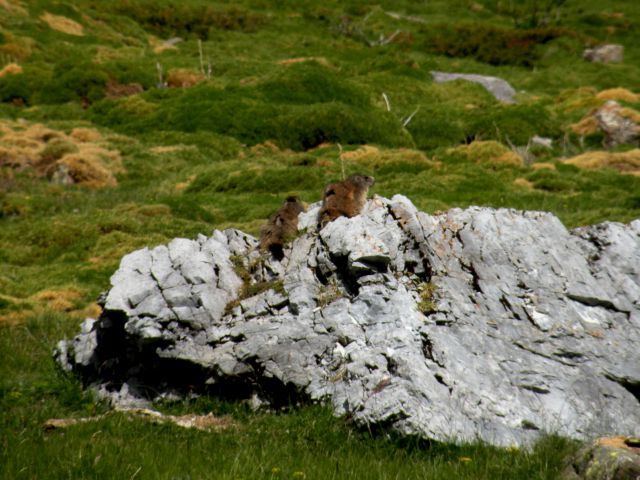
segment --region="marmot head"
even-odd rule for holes
[[[306,208],[303,202],[296,196],[290,196],[285,199],[283,206],[284,207],[291,209],[297,213],[305,212]]]
[[[374,177],[361,174],[353,174],[348,177],[348,181],[362,188],[368,188],[374,185],[375,181]]]

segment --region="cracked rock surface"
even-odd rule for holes
[[[166,246],[140,250],[125,256],[113,278],[99,319],[86,319],[77,338],[59,343],[55,356],[63,367],[77,372],[103,395],[120,404],[190,392],[214,394],[277,406],[296,401],[321,401],[330,404],[337,415],[349,415],[356,423],[442,441],[482,440],[495,445],[527,445],[545,431],[580,439],[605,435],[640,435],[640,219],[626,225],[609,222],[568,231],[553,214],[473,207],[433,216],[418,211],[408,199],[398,194],[390,200],[375,196],[356,218],[340,217],[317,232],[317,204],[299,217],[300,236],[294,240],[282,263],[259,256],[256,239],[236,230],[215,231],[210,238],[176,239]]]

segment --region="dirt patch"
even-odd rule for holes
[[[44,21],[51,28],[57,31],[67,34],[77,36],[84,36],[84,27],[80,24],[66,17],[53,14],[46,12],[40,16],[40,20]]]
[[[109,149],[99,141],[103,138],[96,130],[85,128],[76,128],[69,134],[48,128],[40,124],[31,124],[24,122],[0,121],[0,166],[5,166],[20,171],[30,171],[37,177],[44,177],[61,184],[78,184],[92,188],[114,187],[117,183],[115,174],[123,171],[120,153],[116,150]]]
[[[611,168],[626,174],[640,175],[640,149],[635,149],[625,152],[610,152],[602,151],[588,152],[565,160],[562,162],[582,168],[591,169]]]
[[[205,80],[205,76],[196,71],[187,69],[173,69],[168,72],[166,81],[169,88],[187,88],[192,87]]]
[[[623,436],[617,436],[615,437],[605,437],[597,439],[597,443],[600,445],[616,448],[624,449],[640,454],[640,448],[628,445],[628,441],[629,437]]]
[[[105,90],[105,94],[106,98],[111,99],[115,99],[142,93],[144,90],[143,86],[139,83],[123,84],[113,80],[109,80],[106,85]]]

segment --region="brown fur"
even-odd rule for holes
[[[268,223],[261,228],[260,249],[264,251],[270,251],[276,259],[281,260],[284,258],[283,246],[294,237],[297,231],[298,219],[298,215],[306,210],[303,204],[298,197],[290,196],[285,201],[281,207],[269,218]]]
[[[373,177],[360,174],[354,174],[343,181],[330,184],[325,187],[322,207],[319,213],[319,224],[321,228],[330,222],[341,216],[352,217],[360,213],[366,202],[369,187],[373,185],[375,181]]]

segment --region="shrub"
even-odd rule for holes
[[[6,75],[0,78],[0,102],[13,102],[18,100],[25,104],[32,105],[34,93],[41,91],[49,80],[49,73],[37,67],[28,65],[23,68],[23,73],[16,75]]]
[[[426,34],[425,47],[430,51],[452,57],[473,57],[479,61],[493,65],[511,65],[531,67],[540,56],[539,46],[561,36],[574,34],[570,30],[550,27],[521,30],[474,24],[458,24],[453,26],[441,25],[422,32]]]
[[[202,5],[198,6],[181,4],[166,3],[158,5],[158,2],[121,0],[114,5],[113,10],[118,13],[133,19],[155,33],[166,38],[178,35],[187,37],[192,36],[206,40],[209,36],[210,29],[241,31],[249,33],[254,32],[266,21],[266,17],[236,7],[232,7],[225,10],[217,10],[209,6]]]
[[[526,177],[533,185],[536,189],[560,193],[573,191],[576,186],[573,182],[562,176],[559,172],[548,169],[541,169],[533,172]]]
[[[128,132],[136,132],[149,129],[171,129],[187,132],[207,131],[234,137],[243,142],[251,145],[273,140],[281,147],[299,150],[311,148],[323,142],[339,142],[347,144],[376,143],[391,146],[413,146],[412,140],[393,114],[368,106],[354,106],[339,102],[284,105],[261,98],[260,91],[249,87],[231,87],[219,90],[206,84],[170,94],[163,93],[164,99],[160,106],[144,100],[154,98],[155,93],[115,101],[103,100],[92,107],[92,118],[95,122]]]
[[[70,62],[63,62],[57,65],[54,70],[50,81],[41,92],[37,94],[37,101],[44,103],[63,103],[71,101],[83,100],[93,102],[104,97],[106,84],[109,78],[107,73],[101,67],[89,62],[81,62],[74,61]]]
[[[313,62],[306,62],[302,64],[294,64],[280,71],[272,78],[259,85],[258,90],[268,102],[300,104],[321,103],[337,101],[349,105],[364,107],[371,105],[369,96],[351,82],[332,71]]]

